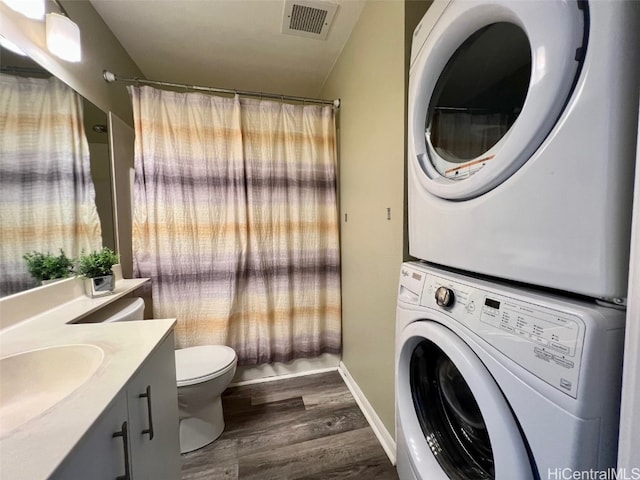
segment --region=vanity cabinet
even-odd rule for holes
[[[51,478],[57,480],[156,480],[179,480],[181,466],[179,448],[178,415],[173,332],[171,332],[156,348],[107,409],[63,462]]]
[[[125,479],[121,476],[125,473],[124,437],[112,437],[113,433],[121,431],[127,418],[127,410],[126,397],[120,394],[87,433],[80,443],[69,455],[51,478],[57,480],[74,480],[87,479],[103,480]]]
[[[178,421],[177,389],[173,332],[158,348],[153,356],[145,363],[140,371],[129,383],[126,390],[129,419],[129,439],[131,447],[132,480],[181,479],[181,469]]]

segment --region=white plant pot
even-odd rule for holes
[[[114,275],[108,275],[106,276],[87,278],[84,279],[85,291],[87,295],[92,298],[97,297],[108,295],[112,294],[115,286]]]

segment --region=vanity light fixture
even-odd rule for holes
[[[65,15],[54,13],[50,13],[46,15],[46,41],[48,50],[55,55],[64,60],[71,62],[79,62],[81,59],[81,52],[80,31],[78,25]]]
[[[2,0],[9,8],[29,18],[41,20],[45,15],[45,4],[44,0]]]

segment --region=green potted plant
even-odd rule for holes
[[[28,271],[32,276],[43,284],[53,281],[70,277],[73,273],[73,260],[68,258],[62,249],[60,249],[60,255],[56,256],[48,252],[44,253],[35,251],[22,255],[27,264]]]
[[[95,297],[111,294],[114,290],[115,284],[112,267],[119,262],[118,255],[105,246],[102,250],[89,253],[83,251],[79,259],[78,268],[78,273],[85,277],[85,289],[88,296]]]

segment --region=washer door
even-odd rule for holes
[[[409,94],[409,161],[414,174],[429,192],[443,198],[460,200],[472,198],[487,192],[509,177],[528,160],[553,128],[568,101],[580,70],[583,54],[586,47],[585,10],[578,9],[578,2],[548,2],[501,0],[477,2],[452,0],[433,25],[421,25],[426,29],[432,27],[422,46],[413,45],[421,50],[411,68]]]
[[[535,467],[531,462],[519,427],[501,391],[481,361],[461,339],[441,324],[426,320],[412,323],[401,332],[397,371],[397,398],[398,418],[412,467],[418,478],[434,480],[533,479]]]

